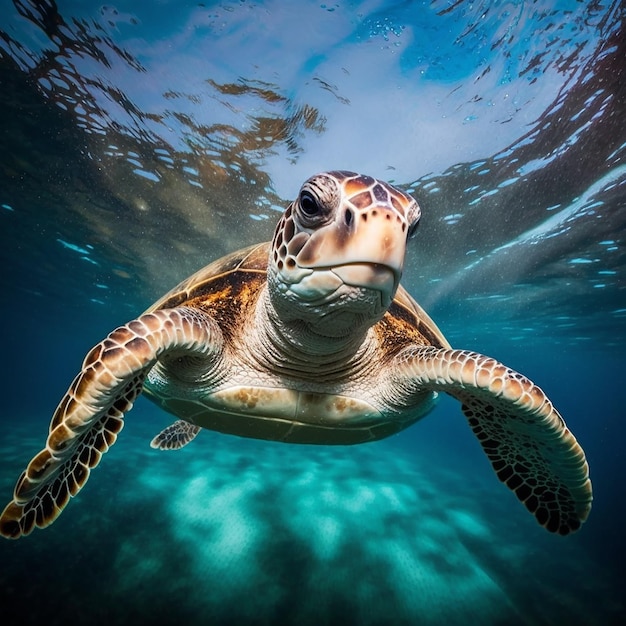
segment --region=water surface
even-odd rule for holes
[[[0,118],[3,146],[0,164],[1,322],[5,358],[0,445],[0,491],[8,501],[16,477],[43,442],[50,416],[88,349],[116,325],[134,317],[182,278],[230,250],[270,238],[278,215],[310,174],[333,168],[356,170],[386,179],[413,193],[423,209],[423,221],[410,249],[403,283],[432,315],[453,345],[488,353],[530,376],[547,391],[588,454],[594,485],[594,508],[582,531],[565,539],[548,535],[498,482],[453,400],[445,400],[424,422],[386,441],[344,449],[248,441],[207,432],[176,455],[152,451],[147,442],[170,418],[140,399],[119,439],[85,488],[53,526],[20,541],[0,544],[0,601],[21,613],[20,623],[102,623],[617,624],[623,620],[623,404],[621,390],[625,342],[626,112],[624,10],[620,2],[280,2],[124,2],[98,7],[89,3],[3,1],[0,34]]]

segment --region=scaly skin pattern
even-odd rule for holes
[[[425,385],[432,390],[446,392],[461,402],[463,412],[498,476],[547,530],[564,535],[576,530],[586,520],[591,508],[592,491],[588,465],[583,451],[544,392],[530,380],[493,359],[470,351],[437,349],[427,347],[407,350],[398,355],[394,376],[395,383],[409,393],[414,389],[422,389]]]
[[[100,461],[102,456],[113,444],[123,426],[123,417],[132,407],[134,401],[141,391],[144,378],[157,359],[171,349],[184,350],[203,358],[209,358],[212,347],[216,345],[215,334],[220,332],[217,326],[200,311],[182,307],[174,310],[163,310],[145,315],[116,329],[90,351],[84,360],[82,368],[59,405],[53,417],[45,448],[33,458],[17,483],[12,500],[0,515],[0,535],[13,538],[28,534],[36,527],[45,528],[58,517],[70,499],[84,486],[92,470]]]
[[[201,429],[200,427],[182,420],[178,420],[163,430],[151,440],[150,445],[152,448],[162,450],[176,450],[181,448],[188,444],[197,436]]]

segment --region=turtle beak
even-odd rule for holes
[[[367,212],[360,213],[358,218],[346,219],[345,214],[313,232],[297,255],[295,260],[299,268],[318,271],[324,269],[331,270],[344,284],[381,291],[383,295],[383,300],[390,303],[400,282],[405,258],[407,235],[407,223],[398,213],[379,204]]]
[[[399,280],[391,269],[382,265],[371,263],[357,263],[331,267],[324,267],[304,269],[300,268],[295,271],[289,272],[289,280],[282,281],[289,286],[289,291],[297,295],[299,299],[306,302],[318,304],[333,301],[345,291],[341,289],[345,286],[363,288],[380,293],[380,305],[384,311],[389,307],[398,285]]]
[[[383,302],[386,308],[391,302],[399,284],[400,279],[400,275],[392,269],[386,266],[375,263],[354,263],[333,267],[332,272],[339,277],[342,283],[347,285],[380,291]]]

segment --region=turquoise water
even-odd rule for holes
[[[270,237],[276,221],[305,178],[318,171],[344,167],[380,177],[412,192],[423,209],[422,223],[409,251],[403,283],[434,318],[454,346],[490,354],[532,378],[548,393],[587,452],[594,488],[594,507],[579,533],[562,539],[546,533],[497,480],[453,399],[444,399],[426,420],[385,441],[353,447],[286,446],[205,432],[176,454],[153,451],[147,442],[171,420],[145,399],[138,400],[117,443],[57,523],[20,541],[0,543],[0,603],[3,623],[187,624],[616,624],[624,622],[623,380],[625,336],[626,119],[624,9],[620,2],[298,2],[147,3],[3,2],[0,30],[1,137],[0,229],[2,264],[3,411],[0,420],[0,492],[8,503],[15,480],[31,456],[41,448],[51,414],[89,348],[117,325],[134,317],[179,280],[224,253]]]

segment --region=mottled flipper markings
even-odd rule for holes
[[[117,439],[117,435],[123,426],[123,418],[110,415],[105,415],[88,431],[81,438],[73,453],[66,461],[59,465],[55,474],[47,481],[39,485],[39,489],[28,499],[19,496],[28,480],[24,471],[16,487],[13,501],[7,506],[2,514],[0,530],[4,536],[14,538],[30,534],[35,527],[43,528],[53,523],[73,496],[77,494],[89,477],[90,470],[98,464],[102,456]]]
[[[498,476],[547,530],[564,535],[577,530],[586,519],[591,508],[592,492],[588,466],[582,449],[542,390],[525,377],[491,358],[467,351],[447,350],[427,347],[407,350],[399,358],[398,379],[405,389],[428,389],[445,392],[462,402],[462,409]]]
[[[181,420],[178,420],[164,429],[154,437],[150,443],[151,448],[163,450],[176,450],[181,448],[188,444],[197,436],[201,429],[200,427]]]
[[[72,496],[76,495],[86,482],[92,469],[99,463],[102,455],[115,441],[123,425],[124,414],[131,409],[136,398],[141,392],[144,379],[159,357],[173,350],[212,359],[220,345],[220,334],[214,322],[200,311],[182,307],[174,310],[162,310],[144,315],[113,331],[87,354],[82,369],[61,401],[52,419],[46,447],[33,458],[16,484],[13,499],[0,515],[0,534],[11,539],[30,533],[35,527],[44,527],[52,523],[60,514]]]

